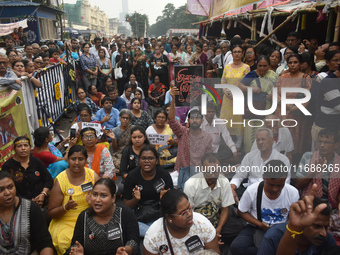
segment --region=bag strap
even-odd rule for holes
[[[222,69],[224,69],[224,57],[222,53],[221,56]]]
[[[174,253],[173,249],[169,236],[166,225],[166,220],[164,216],[163,221],[163,226],[166,236],[168,244],[170,249],[171,255],[174,255]]]
[[[261,212],[262,196],[264,185],[264,181],[260,182],[258,187],[257,194],[257,200],[256,204],[257,210],[257,218],[261,223],[262,221]]]

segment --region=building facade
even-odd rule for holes
[[[107,36],[111,35],[109,23],[109,19],[107,15],[104,11],[100,10],[98,6],[92,7],[89,2],[90,1],[84,0],[77,0],[76,4],[65,4],[64,9],[66,17],[68,21],[69,26],[81,26],[86,27],[90,30],[95,30],[102,36]]]

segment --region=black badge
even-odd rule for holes
[[[159,247],[159,251],[162,253],[166,253],[168,250],[168,246],[164,244]]]
[[[121,238],[121,233],[122,233],[120,224],[116,223],[111,226],[108,226],[107,230],[107,234],[108,236],[107,235],[108,240],[115,240]]]
[[[88,182],[88,183],[81,184],[81,188],[82,192],[86,192],[91,191],[93,190],[93,186],[92,182]]]
[[[186,241],[185,240],[185,244],[189,253],[191,253],[201,248],[203,248],[203,244],[200,238],[196,235],[195,235],[191,237]]]
[[[160,179],[154,182],[153,186],[158,194],[159,192],[160,194],[161,189],[165,187],[165,183],[163,179],[161,177]]]

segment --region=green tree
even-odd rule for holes
[[[167,30],[171,28],[192,29],[196,29],[200,26],[190,24],[198,22],[205,20],[207,18],[202,16],[190,15],[186,14],[186,4],[178,8],[173,10],[172,7],[174,7],[173,4],[167,4],[162,12],[164,15],[157,17],[155,24],[151,25],[149,31],[148,29],[148,34],[151,35],[158,36],[166,34]]]
[[[145,22],[148,30],[149,24],[148,16],[144,14],[141,14],[136,12],[133,14],[128,14],[124,17],[127,19],[129,19],[130,27],[131,25],[131,30],[136,37],[140,37],[144,35],[145,26]]]

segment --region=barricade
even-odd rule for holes
[[[71,93],[73,92],[68,87],[65,81],[66,79],[64,75],[64,68],[61,64],[57,64],[43,69],[43,70],[34,74],[34,77],[39,80],[41,84],[41,88],[35,88],[34,93],[36,104],[37,113],[39,126],[52,127],[54,128],[54,132],[61,138],[55,126],[55,122],[63,115],[72,104]]]

